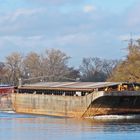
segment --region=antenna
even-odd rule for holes
[[[130,40],[129,45],[132,46],[133,46],[133,42],[135,41],[133,38],[132,33],[130,33]]]
[[[133,38],[132,31],[130,34],[130,39],[123,40],[123,41],[127,41],[129,46],[133,47],[131,46],[133,46],[135,41],[138,41],[134,39]]]

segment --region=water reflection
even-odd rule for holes
[[[14,114],[0,113],[0,125],[1,123],[0,132],[0,138],[3,140],[32,140],[30,139],[37,140],[59,140],[57,139],[64,140],[78,140],[85,139],[83,140],[100,139],[110,139],[112,140],[125,138],[128,139],[138,139],[140,136],[140,124],[139,120],[131,122],[129,121],[118,121],[120,122],[115,121],[105,122],[101,121],[89,120],[82,120],[67,118],[54,117],[40,116],[28,115]]]

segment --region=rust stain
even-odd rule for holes
[[[131,113],[140,113],[140,105],[139,108],[135,108],[135,106],[132,108],[126,107],[124,108],[118,105],[118,107],[108,107],[104,105],[104,103],[108,103],[108,100],[101,102],[99,106],[95,105],[97,100],[103,97],[108,96],[106,97],[114,95],[112,93],[104,94],[104,92],[98,92],[90,94],[89,94],[85,96],[67,96],[49,95],[29,94],[12,94],[12,102],[13,108],[16,112],[21,113],[38,114],[54,116],[77,117],[75,118],[77,118],[93,116],[98,115],[118,114]],[[132,95],[133,97],[133,94],[129,94],[129,96]],[[139,102],[139,100],[136,101]],[[123,93],[122,96],[123,98]]]

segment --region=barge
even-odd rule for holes
[[[0,95],[11,94],[13,92],[14,92],[15,87],[14,86],[6,85],[0,85]]]
[[[2,85],[1,83],[0,88],[0,111],[12,111],[12,105],[11,98],[11,94],[14,92],[15,88],[14,86],[6,85]]]
[[[140,83],[114,82],[60,82],[45,82],[47,83],[42,83],[23,85],[18,87],[17,92],[12,93],[12,107],[15,112],[20,113],[38,114],[56,116],[72,117],[81,118],[97,116],[102,115],[113,115],[140,114]]]

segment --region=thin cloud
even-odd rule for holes
[[[32,29],[32,28],[34,25],[38,25],[38,23],[39,23],[41,19],[42,21],[41,17],[45,12],[46,14],[47,10],[42,8],[34,8],[30,9],[26,8],[25,9],[21,8],[23,9],[18,9],[12,12],[8,12],[3,15],[1,15],[0,20],[0,26],[3,28],[0,28],[0,35],[11,35],[11,34],[15,35],[20,34],[20,35],[27,30],[27,28]],[[32,33],[32,30],[30,30],[30,33]],[[36,30],[40,28],[39,25],[38,28]]]
[[[17,9],[13,14],[12,12],[11,19],[13,21],[15,21],[17,18],[25,16],[23,17],[27,17],[39,14],[45,11],[43,10],[45,9],[38,8],[40,9]]]
[[[128,13],[126,21],[128,22],[126,24],[131,27],[139,26],[140,24],[140,19],[139,15],[140,11],[140,2],[136,3],[134,3],[136,4],[132,6]]]
[[[96,11],[96,7],[92,5],[85,5],[83,9],[83,10],[85,13],[89,13],[95,11]]]
[[[63,5],[63,4],[77,4],[77,3],[81,3],[84,2],[84,0],[28,0],[28,1],[31,1],[31,2],[43,3],[43,4]],[[26,0],[27,1],[27,0]]]
[[[131,37],[131,34],[123,34],[124,35],[120,35],[118,38],[119,40],[124,41],[128,41],[128,43],[130,39],[133,39],[134,41],[140,38],[140,34],[132,35]]]

